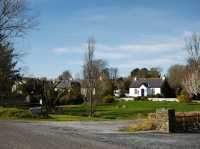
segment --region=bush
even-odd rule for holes
[[[120,130],[125,131],[132,132],[143,131],[156,130],[157,125],[155,120],[151,119],[152,120],[148,119],[144,119],[146,120],[142,120],[127,127],[128,128],[123,128]]]
[[[103,103],[114,103],[115,102],[115,98],[111,95],[108,95],[103,98]]]
[[[137,101],[147,101],[148,99],[148,97],[135,97],[134,100]]]
[[[61,99],[60,97],[59,104],[62,105],[75,105],[82,104],[84,101],[82,96],[81,95],[79,96],[74,96],[67,95],[63,96]]]
[[[21,119],[28,118],[33,118],[33,116],[31,112],[27,110],[15,108],[0,108],[0,118],[4,118],[8,119],[7,118],[19,119],[23,118]]]
[[[153,95],[147,96],[150,98],[162,98],[164,97],[160,94],[155,94],[157,95]]]
[[[31,95],[30,98],[30,103],[39,103],[41,98],[39,95]]]
[[[191,101],[189,97],[189,95],[186,90],[182,90],[180,95],[178,97],[177,95],[177,99],[180,101],[178,102],[190,102]]]

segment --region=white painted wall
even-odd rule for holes
[[[144,89],[144,96],[153,95],[153,89],[154,89],[154,95],[159,94],[161,94],[161,89],[159,88],[148,88],[146,86],[142,85],[141,86],[140,88],[129,88],[129,96],[132,97],[136,97],[141,96],[141,89]],[[137,91],[138,92],[135,91],[136,89]]]
[[[178,99],[174,98],[148,98],[149,101],[153,101],[157,102],[155,101],[159,102],[157,101],[163,102],[161,101],[175,102],[179,102]],[[118,99],[121,100],[130,101],[130,100],[134,101],[134,98],[132,97],[127,97],[126,98],[122,98]]]
[[[175,102],[179,102],[178,99],[174,98],[148,98],[148,100],[153,101],[168,101]]]
[[[129,96],[132,97],[136,97],[141,96],[142,93],[141,92],[142,89],[144,89],[144,96],[147,96],[148,94],[148,88],[146,86],[142,85],[141,84],[140,88],[129,88]]]
[[[161,88],[155,88],[155,96],[157,94],[161,94]]]

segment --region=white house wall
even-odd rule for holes
[[[129,96],[132,97],[138,97],[139,95],[140,94],[135,94],[135,89],[137,89],[137,93],[138,91],[138,89],[137,88],[129,88]]]
[[[154,95],[159,94],[161,94],[161,89],[160,88],[147,88],[143,85],[139,88],[129,88],[129,96],[132,97],[137,97],[141,96],[141,89],[144,89],[144,96],[153,95],[153,91],[152,90],[154,89]],[[135,89],[137,89],[137,94],[135,93]]]
[[[142,85],[141,85],[139,89],[139,96],[142,96],[141,90],[144,89],[144,96],[147,96],[148,94],[148,88],[146,86]]]
[[[157,94],[161,94],[161,89],[159,88],[155,88],[155,96]]]

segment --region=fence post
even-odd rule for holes
[[[174,133],[176,129],[176,125],[175,114],[175,110],[173,109],[168,109],[168,121],[169,125],[167,126],[169,127],[168,130],[169,128],[168,132],[170,133]]]

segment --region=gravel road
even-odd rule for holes
[[[200,134],[169,134],[149,133],[127,134],[118,132],[118,129],[130,123],[130,121],[98,122],[34,122],[12,121],[0,121],[0,149],[141,149],[193,149],[200,149]]]

